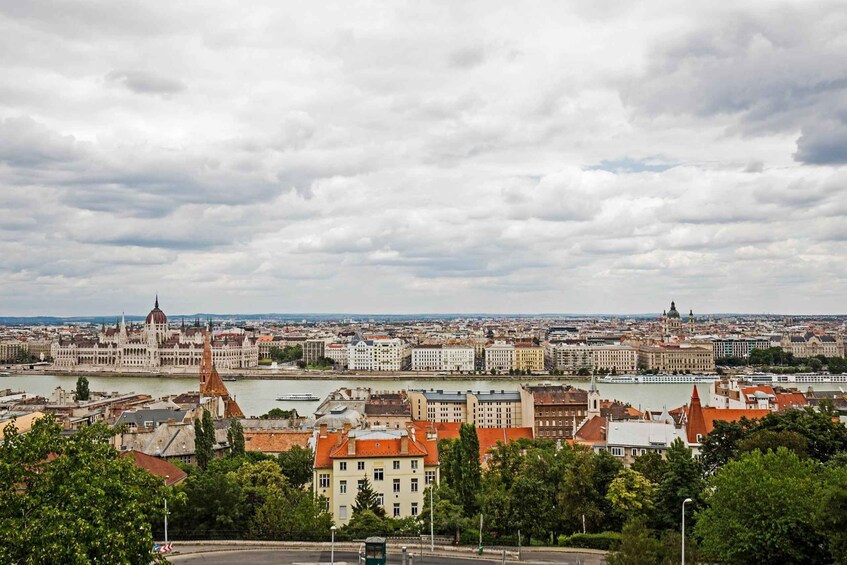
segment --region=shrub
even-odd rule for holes
[[[579,533],[568,536],[560,535],[558,541],[558,545],[568,547],[588,548],[602,550],[609,550],[613,549],[619,544],[620,540],[621,534],[617,532],[604,532],[595,534],[587,533],[585,534]]]

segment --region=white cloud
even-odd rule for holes
[[[552,2],[520,7],[489,2],[367,5],[340,3],[302,8],[259,2],[247,13],[236,4],[130,5],[69,1],[59,15],[49,2],[0,2],[0,58],[0,155],[0,302],[8,315],[143,312],[156,289],[170,313],[206,311],[487,312],[656,312],[672,297],[698,311],[832,311],[834,295],[847,289],[843,259],[845,195],[843,136],[847,113],[847,70],[842,62],[844,10],[822,3],[765,4],[681,13],[678,4],[606,7]]]

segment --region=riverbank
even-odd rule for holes
[[[249,370],[245,371],[221,370],[220,374],[224,379],[233,378],[237,380],[309,380],[326,381],[349,380],[388,381],[406,381],[419,379],[444,382],[478,380],[509,382],[549,381],[554,382],[566,381],[589,382],[590,377],[568,375],[558,376],[546,374],[521,375],[461,374],[442,374],[427,372],[354,372]],[[137,371],[70,370],[46,367],[42,369],[8,369],[12,375],[29,376],[47,375],[69,377],[133,378],[198,379],[198,370],[161,372]]]

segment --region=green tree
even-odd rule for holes
[[[700,503],[705,485],[702,464],[694,457],[691,449],[685,446],[681,438],[676,438],[667,451],[666,458],[667,465],[666,470],[656,492],[655,512],[653,518],[658,528],[663,529],[675,529],[679,527],[682,502],[687,498],[691,498],[693,502],[692,509],[696,510]]]
[[[834,563],[841,565],[847,564],[847,467],[828,467],[823,477],[823,492],[821,502],[818,506],[818,515],[817,526],[827,537],[829,551]]]
[[[626,519],[630,519],[635,517],[644,516],[652,509],[652,499],[657,486],[640,473],[632,469],[623,469],[610,484],[606,496],[612,507],[616,512]]]
[[[596,466],[596,457],[590,450],[580,450],[575,452],[574,463],[567,468],[559,485],[557,497],[557,506],[561,515],[563,530],[567,533],[582,531],[583,519],[588,532],[598,532],[604,524],[604,513],[601,507],[601,500],[605,495],[605,491],[601,494],[597,488],[599,483],[602,488],[602,481],[595,480]]]
[[[325,540],[329,537],[332,524],[332,515],[325,510],[325,498],[315,498],[311,490],[296,489],[272,485],[267,488],[265,499],[257,510],[251,522],[251,534],[261,539],[318,541]]]
[[[710,478],[706,494],[707,507],[698,514],[695,533],[702,540],[701,547],[707,558],[724,563],[815,563],[824,561],[820,547],[827,541],[812,527],[821,501],[819,482],[816,477],[816,462],[809,460],[801,460],[795,453],[783,448],[763,454],[759,451],[754,451],[729,462]]]
[[[227,434],[228,441],[231,447],[230,455],[234,457],[238,457],[244,455],[245,451],[245,440],[243,427],[239,420],[233,417],[231,419]]]
[[[221,459],[210,462],[206,470],[192,472],[181,487],[183,495],[182,503],[173,507],[170,523],[172,534],[174,538],[219,537],[226,539],[237,539],[244,535],[251,517],[251,513],[240,484],[229,476],[234,464],[240,461],[233,459]]]
[[[380,518],[385,518],[385,511],[370,483],[366,475],[365,476],[355,498],[352,508],[353,515],[363,511],[368,510]]]
[[[551,490],[552,485],[547,485],[543,479],[537,475],[521,474],[515,481],[511,490],[512,499],[520,502],[513,505],[512,512],[514,524],[526,537],[527,545],[531,543],[532,538],[543,538],[554,530],[554,512],[553,503],[555,499]]]
[[[802,458],[807,457],[808,441],[798,432],[787,430],[774,431],[774,430],[763,429],[754,432],[744,439],[738,442],[736,450],[740,453],[746,453],[757,449],[763,452],[770,450],[776,451],[780,447],[784,447],[792,451]]]
[[[654,565],[662,561],[663,551],[661,542],[651,536],[646,524],[646,520],[642,515],[628,521],[624,526],[622,531],[620,545],[617,550],[610,553],[605,561],[610,565]]]
[[[649,480],[655,484],[659,484],[662,480],[667,467],[667,463],[660,453],[656,451],[649,451],[637,457],[636,457],[632,464],[631,468],[640,473]]]
[[[463,507],[467,516],[475,514],[478,508],[477,497],[481,484],[481,468],[479,458],[479,442],[475,426],[471,424],[462,424],[460,428],[460,436],[457,442],[453,443],[452,448],[451,474],[450,483],[458,494],[460,503]]]
[[[62,437],[62,430],[51,415],[35,421],[29,433],[19,434],[13,423],[4,428],[4,438],[0,445],[0,563],[61,563],[65,564],[110,563],[147,564],[156,558],[150,554],[153,544],[152,523],[159,520],[164,493],[161,480],[136,467],[129,458],[121,457],[109,442],[113,433],[106,425],[99,423],[82,428],[70,437]]]
[[[260,416],[261,419],[295,419],[299,417],[296,409],[286,410],[279,408],[273,408],[266,413]]]
[[[466,518],[464,509],[458,502],[459,496],[453,489],[446,485],[437,485],[433,493],[433,513],[434,529],[437,534],[448,534],[454,536],[454,543],[459,543],[461,531],[468,527],[470,520]],[[428,523],[430,514],[429,500],[429,488],[424,493],[424,505],[423,510],[419,516],[421,522]]]
[[[750,428],[755,424],[743,417],[739,422],[728,422],[720,420],[715,420],[713,429],[704,439],[701,446],[701,458],[705,471],[710,474],[716,471],[736,455],[738,442],[748,435]]]
[[[387,525],[385,517],[378,515],[372,510],[367,507],[359,511],[353,513],[349,522],[343,529],[343,535],[349,539],[363,539],[370,536],[387,534]]]
[[[90,392],[88,379],[84,376],[79,376],[76,382],[76,386],[74,394],[74,399],[77,401],[86,401],[90,400]]]
[[[215,431],[209,410],[203,409],[202,419],[196,418],[194,423],[195,439],[195,456],[197,465],[201,470],[205,470],[213,457],[213,450],[215,442]]]
[[[301,447],[296,445],[291,447],[288,451],[282,452],[278,455],[278,461],[283,473],[288,479],[291,485],[296,488],[301,488],[312,481],[314,455],[311,449],[307,447]]]
[[[833,421],[833,414],[823,411],[816,411],[810,407],[802,409],[793,409],[772,413],[759,420],[755,430],[790,431],[797,432],[807,440],[808,444],[807,448],[809,456],[819,461],[825,462],[839,452],[847,450],[847,427],[837,421]]]

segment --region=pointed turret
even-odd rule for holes
[[[686,422],[686,432],[689,444],[698,444],[702,442],[707,432],[698,390],[696,385],[694,385],[689,407],[687,411]]]
[[[598,416],[602,413],[600,407],[601,403],[600,394],[596,384],[596,374],[592,374],[591,381],[591,385],[587,396],[588,406],[587,414],[589,417],[594,416]]]
[[[158,296],[157,292],[155,296],[155,301],[154,308],[158,309],[159,307]]]

